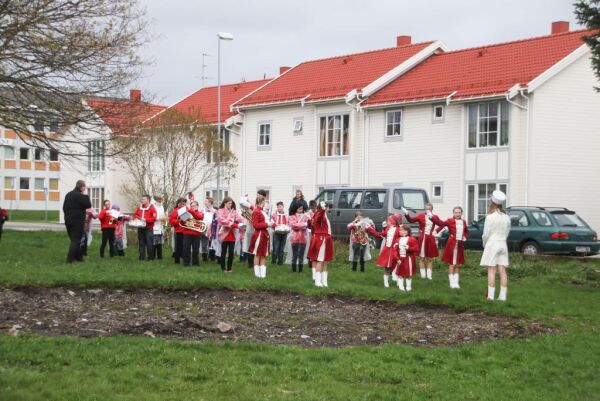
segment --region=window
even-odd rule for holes
[[[259,123],[258,142],[258,146],[261,147],[270,147],[271,145],[271,123]]]
[[[525,227],[529,226],[529,221],[525,212],[517,210],[512,210],[507,213],[510,217],[511,221],[511,226],[514,227]]]
[[[14,160],[15,158],[15,148],[11,146],[3,146],[3,147],[4,152],[3,152],[5,160]]]
[[[104,199],[104,188],[102,187],[95,187],[93,188],[88,188],[90,199],[92,206],[94,209],[99,210],[102,208],[102,203]]]
[[[20,148],[20,160],[28,160],[30,159],[29,152],[30,149],[28,148]]]
[[[44,158],[44,153],[45,153],[43,149],[36,148],[35,150],[34,148],[34,160],[39,161],[43,160]]]
[[[586,224],[582,221],[580,217],[574,213],[560,212],[553,212],[552,214],[556,220],[559,226],[566,227],[578,227],[585,228]]]
[[[221,200],[230,195],[228,190],[222,190],[218,191],[220,192],[222,196],[220,197],[217,196],[218,194],[217,190],[206,190],[205,192],[205,196],[208,197],[212,197],[215,203],[219,200]],[[220,202],[219,204],[214,203],[216,204],[212,205],[217,208],[220,206]]]
[[[261,187],[257,187],[257,193],[260,189],[261,190],[266,192],[266,196],[265,198],[268,202],[270,199],[270,188]]]
[[[366,191],[364,200],[363,205],[363,209],[379,209],[383,208],[386,192],[387,191]]]
[[[22,190],[29,190],[30,188],[30,179],[28,178],[21,177],[19,180],[19,188]]]
[[[229,138],[230,133],[226,128],[222,128],[219,138],[218,144],[213,144],[211,151],[207,153],[207,162],[210,163],[219,161],[219,149],[222,151],[229,150],[229,144],[230,136]],[[216,135],[216,129],[213,134]]]
[[[402,110],[395,110],[393,111],[386,111],[386,132],[385,137],[401,137]]]
[[[417,209],[424,210],[426,201],[425,195],[423,191],[407,190],[395,190],[394,193],[393,205],[395,209],[399,209],[403,206],[408,209]]]
[[[299,117],[301,118],[294,118],[293,121],[293,131],[294,135],[301,135],[303,130],[303,118]]]
[[[320,148],[319,155],[323,157],[327,157],[344,156],[349,154],[349,114],[344,114],[342,115],[337,115],[325,116],[320,118]]]
[[[49,153],[49,160],[52,161],[58,161],[59,155],[58,151],[53,149],[51,149]]]
[[[15,189],[15,177],[5,177],[4,180],[4,188],[7,189]]]
[[[434,105],[433,108],[433,121],[435,122],[439,122],[444,120],[444,105]]]
[[[104,157],[105,153],[105,145],[104,141],[90,141],[88,144],[88,171],[104,171],[105,165],[105,161]]]
[[[468,148],[474,148],[504,146],[508,145],[508,103],[504,101],[500,102],[492,102],[470,105],[468,110],[469,114],[469,133]]]
[[[508,195],[507,190],[507,184],[493,183],[481,183],[477,184],[469,184],[467,187],[467,213],[469,221],[482,219],[486,216],[490,198],[493,192],[498,189]]]
[[[431,194],[432,200],[441,200],[443,197],[443,184],[441,183],[433,183],[432,185],[432,189]]]
[[[54,178],[50,178],[49,181],[49,190],[52,191],[58,191],[59,187],[59,180]]]
[[[323,201],[327,203],[332,204],[334,201],[335,194],[335,190],[324,190],[322,191],[321,191],[316,200],[318,205],[321,201]]]
[[[363,192],[361,191],[341,191],[338,203],[338,207],[341,209],[359,209],[361,204]]]
[[[531,213],[533,218],[539,226],[552,226],[553,224],[550,218],[546,212],[540,211],[532,211]]]
[[[45,186],[45,179],[43,178],[35,178],[34,181],[34,189],[37,190],[44,190]]]

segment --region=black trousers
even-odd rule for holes
[[[273,236],[273,247],[272,264],[283,264],[284,258],[284,253],[285,245],[287,238],[287,233],[282,234],[274,233]]]
[[[114,246],[115,232],[115,228],[102,228],[102,242],[100,248],[100,256],[104,258],[105,249],[108,242],[109,248],[109,253],[112,258],[115,254]]]
[[[182,257],[183,249],[183,241],[184,237],[183,233],[179,232],[180,233],[175,233],[175,250],[173,255],[175,264],[179,264]]]
[[[360,263],[360,271],[363,272],[365,271],[365,264],[364,257],[366,249],[366,245],[362,245],[358,243],[353,243],[352,246],[353,255],[352,270],[355,271],[357,270],[357,263]]]
[[[231,241],[222,242],[221,255],[220,259],[221,265],[221,269],[224,271],[231,271],[232,269],[235,242]],[[227,255],[227,264],[225,258]]]
[[[302,272],[303,268],[304,255],[306,247],[306,243],[293,243],[292,246],[292,271],[296,271],[297,268],[299,272]]]
[[[70,240],[70,244],[67,256],[66,263],[71,263],[77,260],[81,261],[83,258],[81,248],[81,244],[82,238],[84,234],[84,220],[76,220],[74,221],[65,221],[66,230]]]
[[[0,222],[0,239],[2,238],[3,228],[4,222],[2,222],[4,221]]]
[[[155,256],[155,248],[153,243],[153,239],[154,235],[152,229],[138,228],[139,255],[140,260],[146,260],[146,250],[147,252],[147,256],[148,260],[154,260]]]
[[[182,252],[183,264],[185,266],[190,266],[190,260],[193,266],[199,266],[199,254],[200,240],[200,236],[188,235],[183,235],[183,254]]]

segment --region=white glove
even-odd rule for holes
[[[325,202],[323,201],[320,202],[320,206],[322,209],[326,209],[326,205],[327,206]]]
[[[407,209],[405,207],[401,207],[401,210],[404,215],[408,215],[409,214]]]

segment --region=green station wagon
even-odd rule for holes
[[[511,219],[512,226],[508,240],[509,250],[529,255],[535,255],[540,253],[551,254],[592,255],[599,253],[600,245],[597,235],[583,219],[574,212],[565,208],[547,207],[508,207],[507,212]],[[466,249],[483,250],[482,237],[485,219],[483,218],[478,221],[473,221],[469,227],[469,238],[464,244]],[[440,237],[439,246],[445,245],[447,232]]]

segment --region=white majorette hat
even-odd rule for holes
[[[494,204],[501,205],[506,201],[506,196],[503,192],[499,190],[494,190],[490,199]]]

